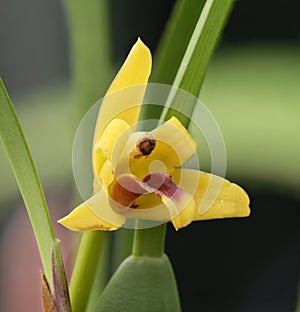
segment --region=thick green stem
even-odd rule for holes
[[[133,246],[134,230],[124,228],[119,230],[114,233],[113,242],[113,248],[112,252],[113,254],[111,266],[112,272],[114,272],[124,260],[125,259],[130,255],[131,255]]]
[[[100,295],[106,286],[111,274],[111,257],[112,237],[112,233],[106,232],[107,233],[102,251],[102,252],[96,273],[94,277],[94,280],[90,294],[89,300],[86,309],[87,312],[92,311],[94,311],[93,308],[95,304],[98,300]]]
[[[165,240],[166,232],[166,223],[162,224],[162,225],[155,227],[143,229],[136,229],[135,231],[133,249],[133,256],[144,256],[156,258],[162,257],[164,253]]]
[[[73,312],[81,312],[85,310],[89,297],[96,273],[102,252],[104,242],[107,232],[101,231],[92,231],[83,233],[80,244],[76,260],[72,275],[70,286],[70,293],[71,301]]]

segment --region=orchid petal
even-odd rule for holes
[[[78,231],[89,230],[115,230],[121,227],[125,222],[125,217],[113,211],[109,204],[107,195],[105,191],[102,189],[88,200],[73,210],[70,214],[63,218],[57,221],[66,227],[72,230]]]
[[[131,50],[126,60],[109,88],[104,98],[99,112],[94,134],[92,158],[94,173],[94,191],[96,192],[101,184],[99,178],[100,170],[107,159],[111,156],[111,152],[119,135],[124,132],[131,125],[135,124],[138,118],[140,108],[148,80],[151,70],[151,54],[149,50],[139,38]],[[134,86],[134,88],[128,88]],[[122,92],[116,92],[122,90]]]
[[[249,216],[250,212],[248,195],[241,187],[222,178],[211,174],[190,169],[183,169],[177,170],[172,174],[174,179],[184,191],[190,193],[193,197],[197,207],[193,210],[191,209],[187,212],[194,221],[200,220],[217,219],[223,218],[244,217]]]
[[[95,130],[94,139],[96,140],[110,121],[114,118],[119,118],[125,120],[129,125],[133,125],[137,121],[142,101],[150,73],[152,60],[150,51],[144,43],[139,38],[132,48],[128,56],[108,90],[102,103],[99,113]],[[117,91],[140,84],[137,88],[132,88],[132,92],[122,94],[122,95],[126,94],[126,99],[117,97]]]
[[[120,154],[129,137],[131,133],[131,129],[129,125],[125,121],[121,119],[113,119],[107,126],[104,130],[99,138],[95,142],[93,150],[93,157],[94,179],[94,192],[98,191],[103,182],[107,185],[109,184],[109,181],[103,181],[103,172],[102,168],[106,162],[106,168],[104,168],[105,176],[107,175],[108,171],[107,172],[108,165],[107,160],[111,161],[113,150],[115,154]]]
[[[177,156],[179,160],[179,165],[181,166],[191,158],[196,152],[197,148],[197,144],[191,136],[186,129],[176,117],[172,117],[166,122],[151,132],[154,137],[159,141],[157,142],[163,142],[170,146],[172,146],[176,152]],[[161,160],[163,161],[170,162],[173,167],[178,167],[177,164],[172,164],[172,155],[163,155]]]
[[[110,183],[114,180],[114,177],[112,165],[110,160],[106,160],[101,169],[99,174],[94,179],[93,187],[94,191],[94,193],[96,193],[100,191],[102,187],[107,188]]]

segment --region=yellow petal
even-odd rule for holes
[[[226,218],[239,217],[244,217],[249,216],[250,212],[248,195],[241,187],[222,178],[211,174],[190,169],[183,169],[181,170],[177,170],[173,174],[174,179],[182,189],[192,195],[196,203],[195,211],[190,210],[190,214],[193,214],[193,221],[202,220]]]
[[[111,184],[114,179],[113,169],[112,164],[110,160],[106,160],[101,169],[99,174],[98,175],[94,177],[94,181],[93,185],[94,193],[95,193],[99,192],[102,187],[106,190],[110,183]]]
[[[119,118],[125,120],[130,125],[134,124],[138,118],[140,107],[151,70],[152,59],[150,51],[144,43],[139,38],[129,53],[129,54],[123,65],[109,88],[102,103],[99,113],[94,136],[95,140],[99,137],[106,125],[114,118]],[[134,86],[136,85],[140,85],[132,89],[131,87],[129,91],[121,92],[118,97],[119,90]]]
[[[108,198],[105,191],[101,190],[88,200],[73,210],[70,214],[63,218],[57,221],[71,230],[77,231],[88,230],[115,230],[121,227],[125,222],[125,217],[113,211],[108,202]]]
[[[182,195],[179,201],[169,199],[167,203],[165,198],[163,198],[163,200],[164,204],[168,207],[169,211],[172,211],[171,216],[171,221],[175,229],[177,230],[190,224],[193,220],[193,212],[195,211],[195,207],[196,203],[191,195],[185,192],[182,192]],[[170,206],[171,203],[171,208]]]
[[[131,133],[131,129],[129,125],[125,121],[121,119],[113,119],[107,126],[104,130],[100,136],[95,142],[93,149],[93,159],[94,179],[95,177],[94,185],[101,185],[101,170],[103,166],[107,160],[111,161],[112,157],[113,149],[115,154],[120,154],[126,143]],[[94,187],[94,192],[98,191],[97,187]]]
[[[159,127],[155,129],[151,132],[153,136],[157,139],[158,142],[163,142],[168,145],[172,147],[175,151],[179,160],[179,165],[183,165],[186,162],[196,153],[197,147],[196,143],[185,128],[181,123],[176,117],[173,117]],[[162,160],[167,159],[164,161],[172,163],[172,155],[164,154],[162,152]],[[175,162],[172,166],[176,167],[178,166]]]
[[[149,174],[155,172],[165,172],[172,173],[175,167],[179,167],[191,158],[196,152],[197,146],[195,142],[184,127],[177,118],[173,117],[172,118],[159,127],[148,133],[133,133],[129,139],[122,156],[120,158],[120,162],[116,171],[118,174],[125,173],[130,173],[142,179]]]

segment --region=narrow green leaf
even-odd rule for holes
[[[206,72],[207,67],[211,56],[217,43],[225,24],[234,4],[234,0],[225,0],[221,1],[215,0],[207,0],[204,6],[183,58],[174,81],[173,85],[187,91],[196,97],[198,97]],[[186,117],[181,120],[187,127],[189,120],[188,119],[192,114],[194,109],[194,105],[184,105],[181,99],[177,100],[175,94],[170,106],[171,110],[166,113],[165,119],[169,119],[173,115],[177,115],[175,110],[180,110]]]
[[[206,0],[178,0],[175,4],[170,18],[167,23],[165,30],[161,38],[154,60],[154,69],[151,78],[152,81],[156,83],[172,84],[175,78],[183,57],[200,15]]]
[[[178,0],[175,4],[165,30],[160,41],[160,43],[154,58],[154,62],[153,71],[150,78],[152,83],[161,83],[171,85],[173,82],[186,50],[206,0]],[[155,107],[151,105],[143,105],[140,115],[140,120],[153,119],[159,119],[162,112],[162,107],[160,106]]]
[[[39,250],[45,273],[48,281],[52,280],[51,248],[51,244],[54,239],[54,234],[45,198],[40,181],[21,127],[18,120],[14,109],[4,85],[0,78],[0,136],[15,176],[27,210],[38,245]]]

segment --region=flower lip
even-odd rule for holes
[[[142,181],[131,175],[124,175],[117,180],[116,180],[109,186],[109,190],[110,202],[114,209],[122,213],[126,212],[130,208],[145,208],[143,207],[139,207],[135,202],[136,199],[144,194],[154,194],[161,198],[165,196],[173,200],[178,200],[181,195],[181,191],[180,187],[176,185],[173,181],[171,176],[167,174],[163,173],[153,173],[146,176]]]
[[[159,194],[163,194],[171,198],[176,191],[178,187],[176,185],[172,180],[171,176],[164,173],[153,173],[146,176],[143,180],[143,182],[148,185]]]

